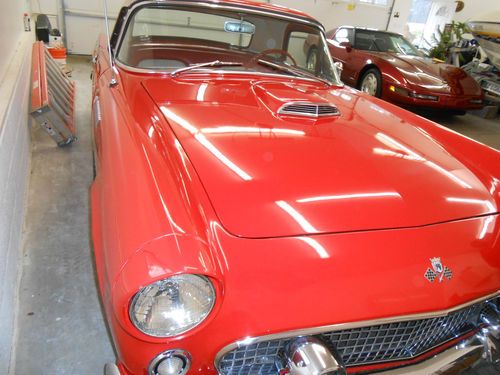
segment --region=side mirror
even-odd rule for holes
[[[341,62],[334,62],[334,65],[337,70],[338,70],[339,74],[342,72],[343,68],[343,63]]]
[[[352,44],[350,42],[346,41],[339,43],[340,46],[345,48],[347,53],[352,51]]]

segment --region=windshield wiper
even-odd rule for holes
[[[174,71],[170,74],[173,77],[178,76],[178,75],[191,70],[200,68],[209,67],[213,67],[234,66],[243,66],[243,64],[238,62],[227,62],[216,60],[214,61],[208,62],[191,65],[186,67],[180,68]]]
[[[316,80],[326,84],[329,86],[333,86],[333,83],[325,79],[318,77],[311,73],[306,72],[294,67],[287,65],[276,63],[267,60],[259,59],[258,58],[257,62],[262,65],[277,69],[291,74],[297,76],[299,76]]]

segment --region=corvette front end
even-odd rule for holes
[[[383,85],[384,99],[397,104],[413,108],[417,107],[424,108],[458,110],[473,110],[480,109],[484,106],[483,99],[483,94],[481,93],[470,95],[463,95],[447,93],[442,94],[438,92],[404,87],[394,84],[388,83]]]

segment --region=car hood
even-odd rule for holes
[[[397,54],[383,53],[383,58],[399,70],[407,82],[416,89],[422,89],[442,94],[465,95],[481,95],[481,89],[474,79],[461,69],[451,65],[437,62],[430,58],[415,56],[410,56]]]
[[[159,107],[196,170],[222,225],[233,235],[252,238],[264,238],[319,233],[329,233],[419,226],[497,212],[496,203],[486,187],[487,176],[475,174],[420,128],[385,110],[377,101],[351,89],[320,86],[299,81],[287,83],[277,80],[228,79],[206,80],[195,74],[175,79],[149,79],[141,83]],[[341,115],[317,119],[279,115],[278,110],[283,104],[298,101],[335,105]]]

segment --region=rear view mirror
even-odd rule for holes
[[[251,24],[250,22],[244,21],[226,21],[224,25],[224,30],[227,32],[239,33],[244,34],[252,34],[252,36],[255,32],[255,25]]]
[[[345,48],[347,52],[350,52],[352,50],[352,46],[350,42],[346,41],[340,43],[340,46]]]

